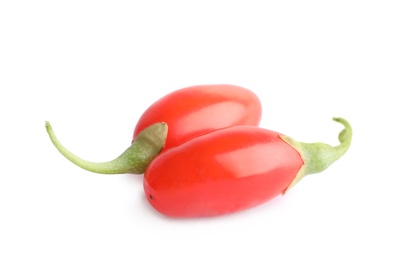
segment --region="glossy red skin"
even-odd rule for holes
[[[296,150],[280,138],[279,133],[253,126],[236,126],[209,133],[190,140],[179,146],[166,151],[153,160],[146,170],[144,178],[144,191],[149,202],[158,212],[171,217],[194,217],[222,215],[250,208],[263,203],[284,192],[297,174],[303,163],[301,156]]]
[[[133,139],[145,128],[156,122],[164,122],[168,124],[168,134],[164,150],[165,149],[171,148],[197,136],[219,129],[239,125],[252,125],[256,126],[260,123],[261,115],[261,104],[259,99],[252,91],[238,86],[230,85],[201,85],[183,88],[168,94],[157,101],[148,108],[139,119],[134,131]]]

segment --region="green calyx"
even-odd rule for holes
[[[104,162],[92,162],[81,159],[67,149],[59,142],[54,133],[50,123],[46,121],[45,125],[47,132],[53,144],[63,156],[78,166],[86,170],[97,173],[106,174],[118,174],[129,173],[140,174],[144,172],[149,164],[160,152],[164,146],[167,137],[168,127],[166,123],[156,123],[146,128],[141,132],[139,134],[130,147],[125,150],[122,154],[112,161]]]
[[[284,193],[292,187],[297,183],[304,177],[310,174],[314,173],[318,173],[323,171],[342,156],[347,151],[350,146],[352,138],[352,128],[348,121],[342,118],[333,118],[333,120],[343,125],[344,129],[340,132],[338,137],[340,144],[336,146],[331,146],[327,144],[318,142],[319,143],[308,143],[298,142],[291,138],[286,136],[280,137],[289,144],[299,152],[304,162],[303,166],[301,168],[293,181],[289,186]]]

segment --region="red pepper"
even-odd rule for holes
[[[121,155],[112,161],[97,163],[86,161],[76,156],[62,145],[56,137],[49,122],[46,123],[46,128],[53,143],[60,153],[73,163],[86,170],[98,173],[112,174],[119,173],[143,173],[150,162],[163,148],[167,149],[178,145],[189,139],[219,129],[237,125],[258,125],[261,118],[261,105],[257,96],[249,90],[238,86],[230,85],[201,85],[180,89],[164,96],[149,107],[141,117],[134,131],[133,144]]]
[[[143,114],[140,118],[134,130],[134,138],[145,128],[157,122],[164,122],[168,124],[169,128],[165,149],[171,148],[197,136],[219,129],[239,125],[252,125],[257,126],[261,118],[261,106],[260,101],[256,95],[248,89],[237,86],[236,85],[202,85],[183,88],[173,92],[163,97],[150,106]]]
[[[342,118],[333,119],[346,127],[339,135],[340,145],[334,147],[321,143],[308,144],[295,141],[291,138],[269,130],[251,126],[237,126],[216,131],[190,140],[181,145],[162,153],[152,161],[145,172],[144,181],[144,189],[147,199],[155,209],[165,215],[173,217],[193,217],[222,215],[250,208],[265,202],[280,194],[284,193],[304,176],[308,174],[322,171],[343,155],[350,146],[352,133],[350,124]]]

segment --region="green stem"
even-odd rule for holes
[[[352,138],[352,128],[348,121],[342,118],[333,118],[334,121],[341,123],[345,128],[340,132],[338,137],[340,144],[336,146],[331,146],[327,144],[323,143],[308,143],[298,142],[291,138],[283,135],[282,139],[292,146],[300,153],[303,160],[304,164],[299,171],[297,175],[293,181],[289,186],[286,191],[288,190],[298,182],[304,177],[310,174],[314,173],[318,173],[323,171],[342,156],[347,151],[350,146]]]
[[[45,126],[51,140],[54,145],[63,156],[78,166],[86,170],[97,173],[108,174],[114,174],[131,173],[140,174],[144,172],[149,164],[160,152],[164,146],[166,140],[168,128],[167,123],[156,123],[144,129],[137,137],[130,147],[125,150],[122,154],[112,161],[104,162],[92,162],[81,159],[63,146],[56,137],[50,123],[46,121]]]

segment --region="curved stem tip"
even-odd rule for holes
[[[319,143],[308,143],[298,142],[291,138],[283,135],[282,139],[292,146],[300,153],[303,160],[304,164],[299,171],[297,175],[293,181],[289,186],[286,191],[288,190],[303,178],[307,175],[314,173],[318,173],[323,171],[342,156],[347,151],[351,144],[352,136],[352,128],[348,121],[342,118],[335,117],[333,120],[343,125],[344,129],[340,132],[338,137],[340,144],[336,146],[331,146],[327,144],[318,142]]]
[[[54,145],[62,155],[76,165],[86,170],[97,173],[108,174],[114,174],[131,173],[140,174],[144,172],[149,164],[160,152],[164,146],[167,137],[168,127],[166,123],[156,123],[146,128],[139,134],[130,147],[125,150],[122,154],[115,159],[107,162],[92,162],[82,159],[71,152],[61,144],[54,133],[50,123],[46,121],[45,126],[48,134],[51,140]]]

